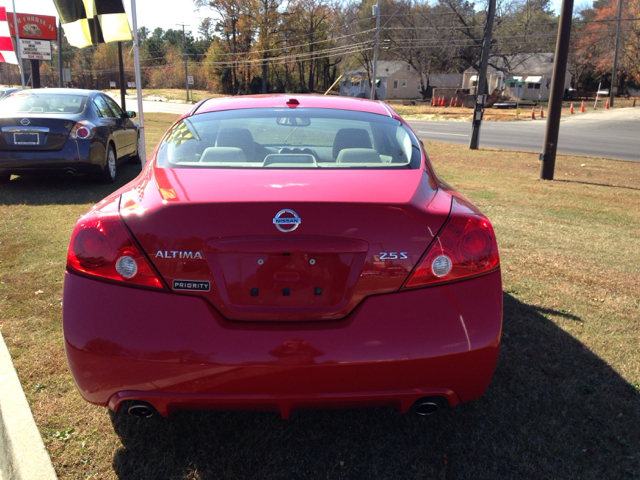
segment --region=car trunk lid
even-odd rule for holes
[[[227,318],[235,320],[270,321],[325,320],[344,318],[367,295],[398,290],[446,218],[450,206],[444,201],[436,208],[427,208],[437,194],[429,185],[426,172],[419,170],[368,171],[364,170],[338,171],[237,170],[231,169],[208,170],[155,168],[132,190],[123,194],[120,207],[123,219],[168,285],[175,293],[203,296]],[[243,187],[237,182],[241,174]]]
[[[19,116],[0,118],[0,150],[10,150],[14,151],[29,150],[58,150],[62,149],[70,131],[76,123],[75,119],[68,118],[64,119],[60,118],[53,118],[42,116],[34,116],[29,114],[26,116]]]

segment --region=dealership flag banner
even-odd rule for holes
[[[67,39],[71,45],[80,48],[96,44],[132,40],[131,32],[122,0],[54,0]]]
[[[7,21],[6,10],[4,6],[0,6],[0,62],[12,63],[17,65],[18,63],[16,54],[14,50],[10,35],[9,27]]]

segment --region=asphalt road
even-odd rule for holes
[[[579,113],[561,119],[558,153],[591,156],[636,161],[640,161],[640,107],[603,111]],[[480,147],[489,147],[525,151],[542,152],[546,120],[512,122],[483,122],[480,133]],[[468,145],[471,126],[469,122],[410,120],[408,122],[420,139]],[[167,102],[143,101],[143,109],[147,112],[159,112],[181,114],[189,110],[193,105]],[[127,109],[137,111],[137,101],[127,99]]]
[[[557,152],[561,153],[636,161],[640,161],[640,107],[585,113],[561,118],[558,147]],[[525,151],[542,152],[546,120],[512,122],[483,122],[480,132],[480,147],[490,147]],[[408,120],[408,122],[420,139],[451,143],[468,144],[471,127],[470,122]]]
[[[170,102],[148,101],[143,101],[143,108],[144,112],[170,113],[180,115],[190,110],[194,106],[191,104],[178,103]],[[138,111],[138,104],[136,99],[126,98],[126,109],[129,110]],[[120,97],[118,96],[113,98],[120,105]]]

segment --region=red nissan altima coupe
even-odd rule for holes
[[[156,411],[165,416],[177,409],[248,409],[277,411],[286,419],[293,410],[389,405],[405,413],[412,405],[422,415],[480,397],[488,386],[498,357],[502,319],[502,297],[498,250],[491,224],[474,205],[437,177],[420,142],[404,121],[384,102],[334,97],[275,95],[205,100],[170,127],[138,178],[100,202],[77,222],[70,241],[65,278],[63,318],[67,360],[80,393],[88,402],[146,417]]]

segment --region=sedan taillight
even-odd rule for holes
[[[96,126],[92,123],[88,121],[79,121],[74,125],[69,134],[69,138],[73,140],[84,139],[92,139],[96,132]]]
[[[462,200],[454,198],[450,215],[446,222],[417,266],[409,277],[404,287],[408,288],[425,286],[479,275],[494,270],[499,264],[498,250],[493,230],[489,221]]]
[[[88,215],[80,219],[73,230],[67,256],[67,266],[70,270],[80,272],[84,274],[129,284],[162,289],[163,285],[145,257],[140,251],[130,236],[117,212],[97,213]]]

